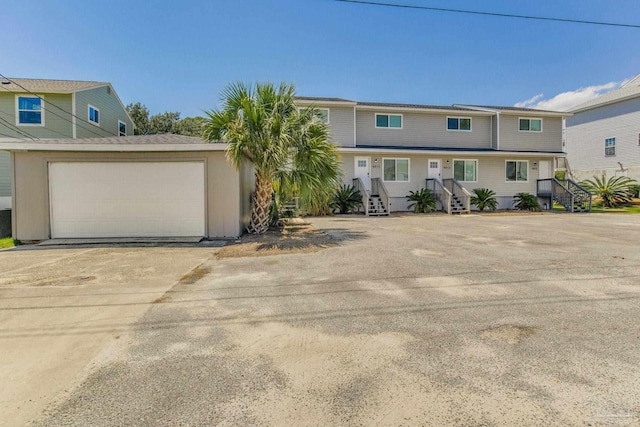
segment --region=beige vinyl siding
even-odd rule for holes
[[[354,144],[354,107],[320,107],[321,108],[329,108],[329,114],[331,137],[332,142],[339,146],[347,146],[352,147]]]
[[[415,191],[425,187],[427,176],[429,159],[440,159],[442,163],[442,179],[453,178],[453,159],[478,160],[477,173],[477,182],[460,182],[470,192],[476,188],[488,188],[495,191],[500,203],[500,208],[512,208],[512,199],[515,194],[521,192],[536,193],[536,187],[538,176],[538,165],[540,161],[550,160],[536,157],[516,158],[497,156],[472,156],[455,154],[443,156],[424,154],[405,153],[393,154],[372,152],[359,154],[346,153],[342,155],[344,178],[345,184],[351,184],[354,177],[354,156],[363,157],[371,157],[371,178],[382,178],[382,158],[410,158],[410,182],[384,182],[392,201],[392,211],[404,211],[408,209],[406,198],[410,191]],[[528,161],[528,182],[506,182],[505,169],[507,160]],[[375,161],[376,157],[378,159],[377,168]]]
[[[449,114],[404,112],[386,111],[382,109],[378,111],[368,110],[357,110],[356,120],[357,140],[357,145],[390,146],[437,147],[448,148],[491,148],[491,116],[477,116],[471,115],[466,112],[453,112]],[[375,128],[375,114],[402,114],[402,129],[384,128]],[[472,128],[471,132],[463,131],[448,131],[447,126],[447,117],[472,117]]]
[[[95,161],[99,162],[112,161],[204,161],[206,165],[205,173],[206,177],[205,188],[207,213],[206,218],[208,237],[234,237],[242,234],[242,223],[245,216],[246,202],[240,199],[247,196],[247,187],[241,188],[240,173],[227,162],[223,151],[215,152],[160,152],[156,153],[142,152],[116,153],[82,152],[14,152],[15,186],[13,236],[21,240],[42,240],[50,237],[48,181],[48,161]]]
[[[127,131],[127,135],[133,135],[133,125],[112,89],[109,94],[108,85],[79,92],[76,93],[76,114],[79,119],[77,119],[77,138],[88,138],[102,136],[118,136],[118,120],[126,123]],[[99,110],[99,126],[90,123],[88,119],[88,106],[91,105]]]
[[[619,162],[628,170],[628,176],[634,179],[640,180],[640,98],[610,105],[579,113],[567,119],[567,154],[572,171],[576,179],[583,179],[604,173],[610,176],[621,174]],[[616,137],[616,156],[605,157],[604,140],[612,137]]]
[[[37,126],[29,125],[27,126],[17,125],[16,114],[16,94],[12,93],[0,93],[0,116],[12,125],[7,127],[4,123],[0,123],[0,133],[6,135],[17,138],[26,138],[14,129],[15,127],[36,138],[73,138],[71,114],[72,109],[71,94],[37,94],[44,99],[44,126]],[[21,93],[20,95],[33,97],[34,95],[27,93]]]
[[[500,150],[525,151],[537,151],[562,152],[562,117],[539,117],[534,114],[508,115],[502,113],[500,116]],[[525,132],[519,131],[519,118],[542,118],[542,132]]]
[[[0,151],[0,197],[11,197],[11,157],[10,152]]]

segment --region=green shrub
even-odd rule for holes
[[[408,206],[411,210],[411,207],[415,213],[427,213],[432,212],[436,210],[436,200],[435,195],[430,189],[423,188],[415,192],[411,191],[410,190],[410,194],[406,196],[408,201],[411,202]]]
[[[520,192],[516,194],[514,198],[514,205],[516,209],[523,211],[540,211],[541,209],[536,196],[529,193]]]
[[[591,179],[583,181],[580,184],[594,195],[600,198],[601,202],[604,207],[614,207],[618,205],[631,202],[632,196],[632,188],[637,182],[627,177],[619,176],[610,177],[608,178],[604,174],[599,177],[595,176]]]
[[[485,208],[495,212],[498,202],[495,196],[495,192],[489,189],[485,188],[477,188],[473,190],[473,195],[470,200],[472,204],[476,206],[480,211],[484,211]]]
[[[363,203],[361,195],[355,186],[342,184],[337,190],[329,204],[330,208],[334,214],[337,209],[340,214],[346,214],[355,210],[362,206]]]

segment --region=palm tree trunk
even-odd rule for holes
[[[247,231],[252,234],[260,234],[264,233],[268,230],[270,219],[269,210],[272,199],[273,187],[273,180],[266,179],[260,174],[256,173],[255,194],[253,200],[251,216],[250,222]]]

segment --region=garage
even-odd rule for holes
[[[254,173],[250,163],[246,162],[236,169],[226,158],[227,144],[208,142],[196,137],[166,134],[80,139],[24,141],[7,143],[0,142],[0,150],[10,151],[13,176],[12,236],[21,241],[35,241],[63,239],[128,238],[172,239],[177,237],[234,238],[241,235],[250,218],[251,193],[254,185]]]
[[[205,179],[203,162],[50,162],[49,174],[51,221],[51,238],[151,237],[192,236],[205,236]]]

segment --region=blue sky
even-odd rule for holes
[[[230,81],[294,81],[300,95],[341,97],[364,101],[398,102],[446,105],[456,103],[510,105],[531,100],[523,105],[558,106],[555,96],[568,91],[563,102],[575,95],[581,99],[614,88],[624,80],[640,73],[640,29],[605,27],[346,4],[329,0],[100,1],[46,0],[37,1],[4,0],[0,20],[3,38],[0,54],[0,73],[12,77],[111,81],[124,103],[141,101],[153,112],[181,111],[183,118],[217,106],[221,89]],[[640,24],[640,2],[636,0],[540,0],[532,1],[496,0],[389,0],[397,3],[509,13]]]

